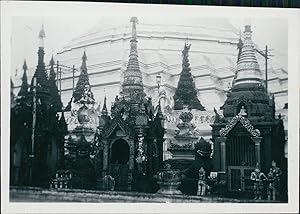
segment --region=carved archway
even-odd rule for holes
[[[110,175],[114,178],[115,182],[115,190],[120,191],[126,191],[128,188],[128,175],[129,171],[130,153],[130,147],[128,143],[123,139],[121,138],[113,142],[110,149],[111,150],[110,154]]]
[[[127,164],[129,160],[130,154],[130,148],[127,142],[123,139],[118,139],[112,144],[111,149],[111,157],[110,162],[113,164]]]

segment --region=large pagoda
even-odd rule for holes
[[[250,25],[246,25],[243,35],[243,41],[238,43],[240,50],[237,63],[237,67],[231,90],[227,93],[227,98],[224,104],[220,109],[223,110],[223,116],[216,111],[215,121],[213,125],[212,136],[214,144],[214,170],[218,170],[222,179],[227,182],[228,189],[234,191],[247,191],[251,190],[250,172],[257,166],[260,167],[262,171],[266,172],[271,165],[271,161],[275,160],[282,169],[286,170],[286,166],[284,162],[284,131],[281,117],[275,118],[275,105],[274,97],[267,93],[259,66],[256,58],[254,45],[251,37],[252,33]]]

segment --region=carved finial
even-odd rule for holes
[[[186,41],[184,46],[184,50],[182,52],[184,56],[188,56],[188,52],[191,46],[192,45],[187,43],[189,42]]]
[[[245,25],[244,33],[247,32],[248,32],[252,33],[251,26],[252,25]]]
[[[104,98],[104,102],[102,110],[102,115],[107,115],[108,111],[107,112],[106,99],[106,95]]]
[[[27,71],[28,67],[27,66],[26,59],[24,60],[23,69],[25,71]]]
[[[82,60],[85,61],[87,60],[86,52],[85,49],[82,57]]]
[[[131,23],[132,21],[132,38],[136,38],[136,24],[138,24],[138,20],[137,17],[132,17],[130,20]]]
[[[39,47],[44,47],[44,38],[46,37],[44,29],[44,25],[42,23],[41,29],[38,36],[39,40]]]
[[[53,56],[53,54],[50,61],[50,65],[53,66],[55,63]]]

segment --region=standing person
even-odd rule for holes
[[[253,181],[254,185],[254,193],[255,197],[254,200],[261,200],[262,193],[263,187],[263,182],[268,179],[267,178],[264,173],[260,171],[259,167],[257,166],[253,172],[252,171],[250,179]]]

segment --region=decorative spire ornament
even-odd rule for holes
[[[206,110],[205,109],[201,104],[199,100],[198,100],[196,87],[192,77],[190,65],[188,57],[189,55],[188,53],[191,46],[192,45],[185,42],[184,48],[182,52],[183,57],[182,64],[182,70],[180,74],[178,85],[175,92],[174,99],[175,103],[174,104],[174,110],[182,110],[184,105],[188,105],[189,110],[190,109],[197,109],[202,111]]]
[[[49,80],[55,80],[56,76],[56,74],[54,70],[55,60],[54,62],[53,56],[53,54],[50,61],[50,67]]]
[[[29,94],[28,90],[29,86],[28,88],[27,72],[28,67],[27,69],[27,67],[26,60],[24,60],[23,68],[24,72],[22,78],[22,82],[20,90],[18,94],[19,97],[24,97],[28,95]]]
[[[35,72],[32,79],[31,84],[31,93],[32,91],[34,86],[33,81],[34,78],[36,78],[36,91],[37,99],[41,98],[44,102],[48,104],[49,96],[49,84],[48,77],[45,66],[44,59],[44,42],[45,34],[43,24],[42,27],[40,31],[38,36],[40,41],[39,40],[38,55],[38,64]]]
[[[108,112],[106,102],[106,95],[104,98],[104,102],[102,110],[101,114],[102,112],[102,116],[103,115],[107,116],[108,114]]]
[[[50,62],[49,82],[49,91],[51,96],[52,106],[55,106],[55,111],[61,111],[63,106],[62,103],[56,83],[56,74],[54,68],[55,62],[52,55]]]
[[[44,29],[44,24],[43,26],[42,24],[41,29],[38,36],[39,38],[39,47],[44,47],[44,39],[46,36]]]
[[[95,103],[94,97],[92,93],[88,75],[86,63],[87,59],[86,52],[84,51],[82,58],[81,72],[75,89],[73,95],[74,100],[73,101],[74,103],[79,102],[83,102],[88,104],[92,104]]]
[[[131,23],[132,21],[132,37],[130,41],[130,52],[128,64],[126,69],[124,73],[124,80],[122,86],[122,90],[121,95],[125,96],[126,98],[130,98],[134,94],[145,95],[144,92],[143,87],[142,74],[139,67],[138,57],[137,50],[137,43],[136,24],[138,23],[138,19],[136,17],[132,17],[130,21]]]
[[[240,39],[238,48],[239,50],[237,66],[236,77],[234,81],[234,85],[237,85],[247,83],[262,84],[262,76],[257,59],[255,53],[255,48],[252,39],[252,35],[251,26],[246,24],[245,29],[243,34],[244,42]]]

